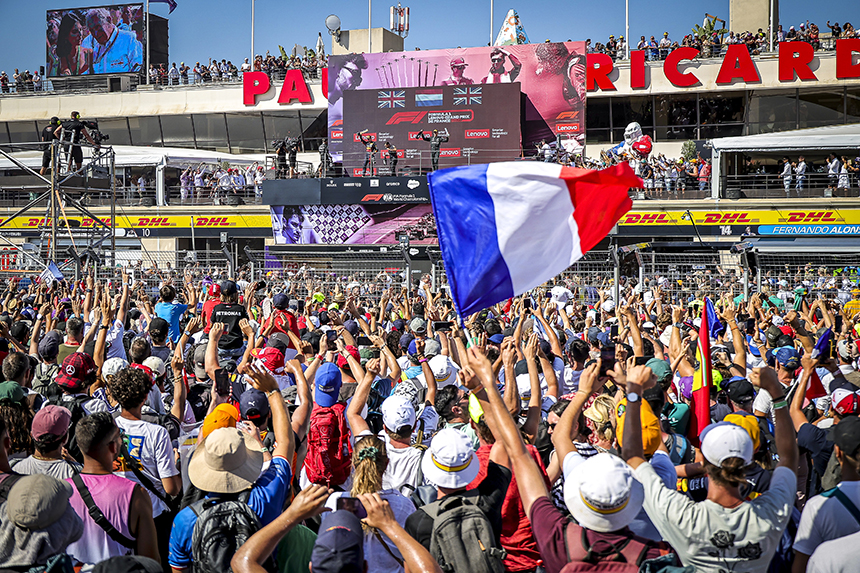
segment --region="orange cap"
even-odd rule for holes
[[[231,404],[224,403],[217,406],[205,419],[199,433],[198,439],[202,440],[210,433],[215,430],[221,428],[235,427],[239,417],[239,412],[237,408]]]

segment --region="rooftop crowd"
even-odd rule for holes
[[[247,57],[238,67],[230,61],[211,59],[206,63],[196,62],[194,66],[189,66],[182,61],[178,67],[174,61],[169,67],[162,64],[150,66],[149,75],[151,83],[161,85],[184,85],[220,82],[238,82],[245,71],[264,71],[273,79],[282,78],[287,70],[295,69],[302,70],[307,77],[314,79],[319,77],[319,69],[327,65],[327,56],[323,55],[319,58],[311,50],[303,56],[296,55],[285,57],[281,55],[276,57],[267,52],[266,56],[257,55],[252,64]]]
[[[0,322],[3,381],[0,392],[0,570],[71,571],[76,565],[96,571],[240,571],[465,571],[658,570],[676,563],[697,571],[851,571],[858,558],[860,483],[860,376],[857,372],[860,290],[850,268],[832,276],[807,269],[773,278],[765,293],[735,297],[736,274],[699,272],[692,291],[672,291],[667,277],[625,282],[613,292],[561,279],[458,322],[445,288],[433,290],[428,276],[407,290],[386,273],[329,290],[303,273],[268,273],[266,284],[192,270],[159,272],[161,283],[146,289],[140,269],[124,270],[110,281],[10,281],[3,295]],[[710,365],[695,351],[700,336],[710,344]],[[710,397],[701,402],[701,374],[708,366]],[[705,297],[714,302],[715,314],[703,327]]]

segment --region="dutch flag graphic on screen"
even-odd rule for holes
[[[632,205],[627,190],[644,185],[626,162],[601,171],[595,171],[542,163],[501,162],[493,164],[457,167],[434,172],[429,175],[431,198],[443,257],[457,311],[463,318],[538,286],[562,272],[602,240]]]
[[[443,106],[443,93],[441,89],[436,90],[426,90],[416,91],[415,96],[415,105],[418,107]]]

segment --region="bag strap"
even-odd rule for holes
[[[128,463],[129,468],[142,486],[154,495],[167,506],[172,513],[176,511],[176,504],[158,490],[153,483],[141,470],[139,466],[139,462],[132,457],[125,446],[124,440],[121,453]]]
[[[125,536],[114,527],[96,504],[92,496],[80,474],[76,474],[72,476],[72,480],[77,490],[87,507],[89,515],[98,526],[103,529],[110,538],[121,545],[129,549],[134,549],[136,546],[136,541],[132,540]]]
[[[821,494],[825,498],[835,497],[838,501],[839,500],[857,522],[860,523],[860,511],[857,507],[840,488],[836,487]]]
[[[8,499],[8,495],[11,489],[17,481],[19,481],[23,476],[16,474],[9,474],[0,483],[0,499],[4,500]]]
[[[384,539],[380,533],[378,529],[374,528],[374,535],[381,544],[388,554],[397,562],[400,567],[404,567],[404,563],[403,559],[397,557],[393,552],[388,544]]]

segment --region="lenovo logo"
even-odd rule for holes
[[[461,148],[452,148],[444,149],[444,148],[440,150],[440,157],[461,157]]]
[[[426,116],[427,112],[423,111],[417,111],[413,112],[396,112],[386,123],[386,125],[395,125],[401,123],[418,123]]]
[[[556,124],[556,132],[579,132],[580,128],[580,124]]]
[[[488,129],[472,130],[467,129],[465,132],[465,139],[482,138],[490,138],[490,133]]]
[[[343,138],[343,134],[342,130],[332,130],[331,133],[331,138],[334,139],[341,139]]]
[[[377,141],[377,133],[366,133],[362,134],[354,133],[353,136],[353,142],[361,142],[362,137],[371,141]]]

